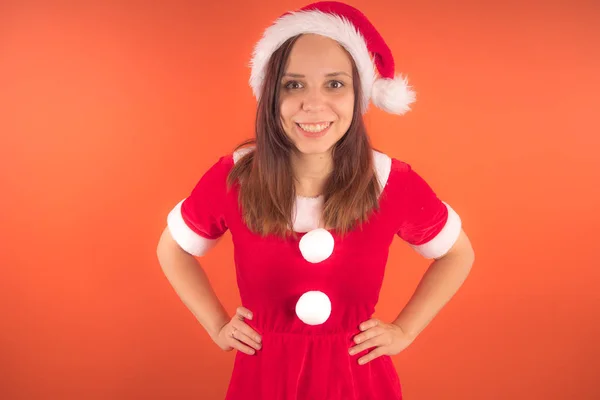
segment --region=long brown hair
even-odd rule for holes
[[[262,91],[257,108],[255,127],[255,137],[240,144],[236,150],[252,145],[253,149],[237,161],[228,178],[229,188],[237,182],[240,186],[238,201],[246,224],[251,231],[263,235],[273,234],[284,238],[290,235],[294,236],[292,215],[296,194],[290,155],[297,149],[284,132],[280,115],[280,83],[285,70],[290,52],[298,36],[286,41],[270,58]],[[333,170],[326,182],[324,190],[324,207],[321,219],[325,227],[334,230],[342,236],[367,220],[371,212],[378,209],[378,196],[381,189],[373,168],[372,148],[362,118],[360,77],[356,66],[350,55],[352,63],[354,92],[355,96],[353,117],[348,132],[332,147]]]

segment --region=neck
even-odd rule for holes
[[[292,153],[291,160],[295,178],[296,191],[298,195],[308,197],[315,197],[321,195],[323,192],[325,182],[333,168],[332,163],[332,158],[330,153],[312,154],[307,154]]]

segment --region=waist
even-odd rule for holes
[[[319,315],[307,315],[293,308],[273,308],[267,309],[263,308],[253,309],[248,307],[253,313],[253,319],[244,321],[261,334],[269,334],[275,336],[283,336],[308,335],[318,337],[343,337],[351,334],[353,335],[359,333],[359,325],[372,317],[373,310],[368,307],[338,307],[328,312],[326,311]]]

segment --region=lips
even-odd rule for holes
[[[329,129],[334,122],[323,121],[325,122],[309,123],[296,123],[296,125],[301,134],[308,137],[319,137],[324,135]]]
[[[331,122],[321,122],[319,123],[297,123],[302,129],[308,132],[317,133],[322,131],[328,128],[331,124]]]

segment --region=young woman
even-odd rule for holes
[[[401,385],[390,357],[408,347],[460,287],[469,272],[475,256],[457,213],[439,198],[428,185],[408,164],[371,148],[362,118],[370,101],[391,113],[404,114],[415,97],[405,79],[395,74],[392,53],[366,17],[357,10],[340,2],[319,2],[284,15],[265,31],[253,54],[250,84],[258,100],[255,140],[222,157],[203,174],[189,195],[169,213],[166,227],[158,245],[158,258],[165,274],[179,296],[220,348],[238,351],[226,399],[287,400],[401,399]],[[372,318],[381,286],[390,245],[396,235],[433,262],[412,297],[394,321],[385,322]],[[233,317],[229,316],[213,291],[196,258],[206,254],[228,229],[232,235],[238,286],[242,303]]]

